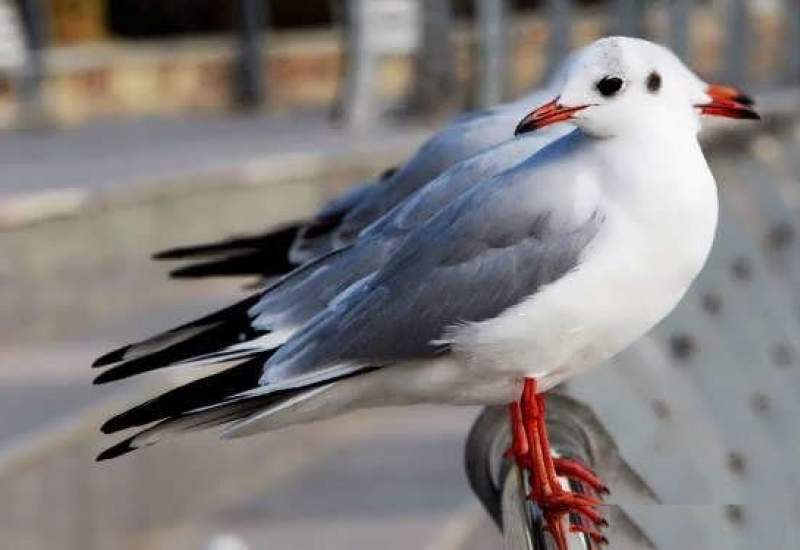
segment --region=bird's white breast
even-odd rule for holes
[[[455,357],[479,378],[534,376],[539,380],[543,390],[555,385],[571,374],[595,365],[621,351],[655,325],[675,307],[703,266],[713,240],[717,217],[716,186],[698,147],[681,156],[681,163],[661,162],[658,154],[632,166],[604,166],[604,177],[598,183],[605,220],[598,235],[584,253],[578,268],[494,319],[466,326],[455,338]],[[508,399],[505,395],[486,395],[486,400],[501,402]]]

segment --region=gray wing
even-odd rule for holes
[[[575,218],[568,193],[554,201],[551,196],[537,201],[535,185],[507,174],[485,182],[437,215],[427,224],[412,233],[390,261],[378,272],[364,279],[339,298],[295,335],[267,362],[262,383],[303,384],[365,366],[376,366],[431,356],[448,351],[446,345],[436,343],[448,328],[456,324],[490,319],[535,293],[539,288],[560,278],[578,265],[583,251],[593,239],[602,223],[603,214],[597,209],[584,218]]]
[[[289,257],[292,262],[299,265],[328,252],[336,248],[333,237],[346,215],[360,203],[368,200],[373,195],[380,192],[385,181],[391,177],[395,170],[393,169],[384,173],[378,178],[364,182],[350,189],[324,206],[308,223],[302,226],[289,251]]]
[[[544,90],[529,94],[519,100],[474,113],[463,115],[426,141],[413,157],[386,181],[386,186],[362,200],[346,214],[337,232],[336,240],[343,243],[351,242],[359,232],[451,167],[489,148],[512,139],[517,123],[532,109],[550,98],[550,93]],[[552,141],[568,132],[569,126],[558,125],[539,132],[534,138],[544,141]]]
[[[277,330],[299,326],[324,309],[334,298],[353,284],[374,272],[384,265],[410,232],[423,225],[438,212],[479,183],[521,162],[535,152],[553,137],[530,136],[511,140],[473,157],[451,168],[364,230],[353,244],[308,264],[266,291],[256,306],[251,310],[256,328],[268,330]]]
[[[516,110],[497,108],[474,116],[457,120],[425,142],[410,160],[401,167],[386,183],[380,191],[369,196],[345,215],[336,237],[342,243],[351,242],[361,230],[385,214],[412,194],[444,172],[450,167],[488,148],[513,138],[515,127],[521,117]]]

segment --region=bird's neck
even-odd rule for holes
[[[684,218],[686,226],[691,226],[705,239],[711,239],[716,226],[718,206],[716,184],[697,139],[697,135],[690,131],[676,132],[667,130],[650,132],[647,136],[631,135],[619,136],[597,144],[601,152],[605,170],[615,176],[606,180],[615,199],[632,207],[629,211],[650,221],[646,223],[672,223],[674,218]]]

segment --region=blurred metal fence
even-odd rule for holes
[[[722,0],[711,4],[689,0],[673,0],[665,4],[649,3],[639,0],[613,0],[606,11],[612,15],[612,22],[607,26],[606,33],[654,38],[668,46],[684,59],[692,60],[692,32],[693,18],[699,8],[712,9],[721,22],[723,60],[714,76],[733,84],[744,85],[750,81],[749,73],[753,63],[752,55],[754,47],[752,14],[757,11],[770,10],[779,21],[779,31],[782,35],[780,56],[782,62],[777,70],[771,75],[769,85],[800,83],[800,4],[792,0],[781,0],[769,4],[743,0]],[[548,25],[551,35],[548,56],[552,67],[558,66],[569,51],[573,27],[572,18],[578,8],[578,3],[573,0],[548,0]],[[653,33],[652,17],[648,17],[648,12],[663,7],[667,32]]]
[[[408,101],[414,109],[428,113],[456,107],[463,95],[459,72],[467,61],[473,89],[466,102],[473,106],[486,106],[506,98],[514,69],[510,54],[531,46],[518,40],[517,19],[534,17],[545,23],[542,44],[550,73],[574,45],[585,41],[586,29],[579,28],[578,18],[588,16],[594,19],[592,35],[616,33],[651,37],[672,47],[678,54],[692,61],[700,52],[704,58],[714,58],[713,67],[708,75],[736,84],[751,84],[755,67],[760,86],[800,83],[800,5],[794,0],[762,2],[741,0],[646,2],[642,0],[615,0],[589,6],[572,0],[546,0],[536,11],[521,11],[508,0],[472,0],[474,16],[469,22],[455,20],[452,2],[417,0],[351,0],[332,2],[343,26],[344,66],[338,112],[350,125],[363,125],[378,118],[381,108],[376,99],[379,95],[380,59],[389,56],[409,56],[414,60]],[[261,0],[238,0],[238,58],[231,83],[240,105],[262,105],[270,83],[264,81],[263,44],[267,38],[266,11]],[[26,32],[28,51],[21,89],[25,104],[35,106],[39,101],[47,68],[44,63],[49,25],[42,0],[28,0],[17,4]],[[760,66],[766,59],[755,58],[765,39],[780,35],[778,47],[769,49],[769,75],[763,75]],[[465,31],[474,49],[468,60],[461,59],[453,44],[453,37]],[[698,29],[712,25],[721,38],[711,51],[697,40]]]
[[[753,14],[766,12],[781,37],[780,46],[774,54],[779,59],[766,76],[760,75],[758,86],[762,88],[800,83],[800,4],[792,0],[758,4],[744,0],[723,0],[712,4],[687,0],[674,0],[668,3],[648,3],[641,0],[615,0],[604,4],[604,9],[594,12],[603,28],[600,34],[619,34],[652,38],[669,46],[690,62],[696,59],[697,44],[692,30],[697,28],[698,12],[702,11],[707,25],[710,17],[722,35],[715,52],[702,52],[717,57],[712,73],[704,76],[723,80],[731,84],[744,85],[754,83],[753,73],[760,60],[754,58],[758,39],[754,29]],[[449,42],[456,29],[450,3],[419,0],[349,0],[349,16],[345,41],[348,61],[344,75],[345,118],[363,123],[378,116],[380,110],[376,105],[375,77],[381,56],[413,53],[418,63],[414,74],[412,100],[417,111],[428,112],[441,108],[441,102],[453,102],[453,49]],[[473,40],[475,45],[473,105],[484,106],[499,102],[506,97],[511,73],[509,54],[515,47],[514,21],[519,12],[512,11],[509,0],[474,0]],[[548,68],[544,74],[552,74],[576,43],[576,15],[588,11],[573,0],[547,0],[538,12],[547,24],[546,59]],[[396,43],[397,36],[409,37]]]

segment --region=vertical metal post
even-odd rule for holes
[[[239,45],[236,72],[236,95],[239,105],[248,108],[256,108],[264,103],[264,88],[262,64],[263,32],[266,17],[263,0],[239,0],[238,21],[238,27]]]
[[[693,0],[671,0],[669,7],[669,42],[672,49],[681,59],[688,60],[691,14],[691,9],[693,4]]]
[[[502,101],[504,95],[506,75],[507,37],[508,33],[506,16],[507,0],[477,0],[476,10],[479,40],[478,96],[477,101],[478,106],[485,107],[494,105]]]
[[[786,10],[787,24],[787,36],[785,42],[785,62],[783,79],[781,79],[782,83],[791,84],[796,84],[800,83],[800,2],[793,0],[784,3],[784,9]]]
[[[644,0],[616,0],[616,10],[617,22],[616,33],[625,36],[641,37],[645,35],[644,6]]]
[[[727,34],[725,42],[725,58],[724,77],[727,82],[736,85],[744,85],[747,73],[747,62],[748,52],[747,45],[749,41],[749,29],[747,8],[745,0],[729,0],[727,27]]]
[[[366,3],[370,0],[347,0],[345,13],[346,71],[340,115],[347,125],[354,127],[361,126],[367,123],[373,114],[373,105],[372,82],[375,70],[373,56],[366,44]]]
[[[552,77],[554,73],[567,56],[572,46],[571,41],[572,0],[550,0],[548,5],[550,29],[549,43],[548,48],[550,61],[547,71],[548,77]]]
[[[452,32],[453,28],[453,15],[450,0],[421,0],[422,14],[422,44],[417,58],[414,90],[411,99],[412,106],[420,112],[433,112],[443,110],[452,106],[455,87],[455,73],[454,52]]]
[[[27,49],[26,62],[21,76],[20,90],[23,124],[36,124],[43,114],[43,107],[42,86],[45,74],[43,51],[47,44],[47,15],[42,0],[24,0],[22,7],[22,18],[24,23]]]

